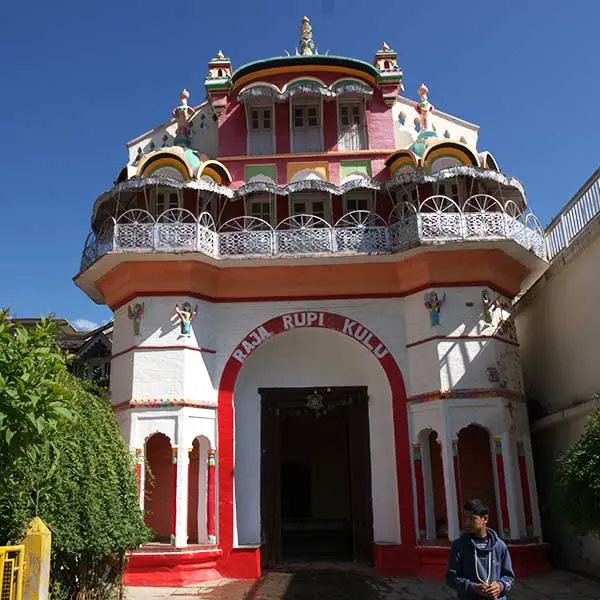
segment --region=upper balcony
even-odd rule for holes
[[[512,240],[541,259],[546,260],[546,241],[538,219],[531,213],[523,214],[511,199],[503,203],[491,195],[479,194],[470,197],[460,204],[448,196],[434,195],[419,202],[401,201],[396,204],[387,218],[373,212],[358,210],[347,213],[333,224],[315,215],[303,214],[287,217],[274,227],[262,218],[246,216],[235,217],[216,227],[212,216],[206,212],[196,215],[185,209],[179,208],[166,210],[156,218],[148,211],[141,209],[127,210],[117,218],[109,217],[87,238],[81,261],[81,273],[105,254],[134,253],[198,253],[217,260],[230,259],[338,256],[359,255],[382,255],[402,252],[421,245],[444,244],[466,241],[493,242],[503,240]]]

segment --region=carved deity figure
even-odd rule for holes
[[[445,302],[446,298],[446,294],[444,293],[442,298],[440,299],[438,295],[434,290],[425,294],[424,298],[425,300],[424,305],[429,311],[430,316],[431,326],[437,326],[441,323],[439,322],[440,316],[441,308]]]
[[[144,312],[144,303],[137,303],[132,307],[128,305],[128,316],[131,321],[132,319],[133,327],[133,331],[135,336],[140,335],[140,323],[142,319]]]
[[[498,298],[492,300],[487,289],[483,289],[481,293],[482,297],[483,312],[483,316],[484,322],[486,327],[492,325],[493,323],[494,312],[498,306]]]
[[[430,123],[429,120],[429,115],[434,109],[433,105],[428,101],[428,97],[427,95],[429,91],[426,85],[422,83],[418,90],[418,94],[421,100],[415,104],[415,108],[419,116],[420,131],[428,131]]]
[[[315,45],[312,38],[312,27],[309,18],[305,15],[302,20],[300,31],[300,55],[312,55],[314,51]]]
[[[172,115],[175,119],[177,123],[176,138],[180,138],[189,139],[190,135],[190,119],[193,114],[193,109],[188,106],[188,101],[190,94],[185,88],[180,94],[181,104],[172,110]]]
[[[185,336],[190,336],[191,332],[191,323],[195,317],[197,313],[198,309],[198,305],[192,310],[191,304],[189,302],[184,302],[181,308],[177,304],[175,309],[178,316],[180,320],[181,328],[181,334]]]

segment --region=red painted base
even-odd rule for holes
[[[173,587],[185,586],[222,578],[222,575],[217,568],[217,564],[222,555],[222,550],[216,549],[195,551],[183,550],[178,551],[150,552],[145,549],[128,554],[123,583],[128,586]]]
[[[415,553],[413,548],[406,548],[400,545],[386,545],[374,544],[373,550],[374,554],[374,564],[377,576],[385,577],[415,575],[417,571],[418,564]]]
[[[234,548],[224,554],[218,564],[218,568],[223,577],[238,579],[254,579],[259,577],[261,573],[261,560],[259,547],[250,547],[246,548]]]
[[[523,578],[550,571],[551,567],[547,557],[549,545],[540,543],[522,544],[508,544],[516,577]],[[430,546],[418,546],[415,553],[418,558],[417,575],[426,579],[443,580],[445,576],[449,550],[449,546]]]

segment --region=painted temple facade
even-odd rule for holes
[[[111,398],[124,436],[137,459],[140,502],[157,541],[130,556],[126,581],[133,585],[183,584],[218,576],[255,577],[263,569],[298,560],[348,560],[373,564],[380,574],[442,575],[450,543],[461,532],[461,502],[479,496],[491,506],[490,522],[509,543],[521,575],[546,566],[512,301],[547,267],[545,239],[518,180],[503,173],[491,153],[478,148],[478,127],[433,107],[426,84],[419,87],[416,101],[401,96],[403,74],[396,52],[383,42],[371,62],[319,53],[308,18],[303,19],[296,53],[249,63],[236,69],[221,51],[208,63],[205,103],[190,105],[191,94],[183,89],[169,120],[128,143],[128,159],[113,187],[96,198],[76,284],[96,302],[108,305],[114,313],[111,373]]]

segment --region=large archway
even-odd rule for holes
[[[399,534],[395,540],[375,540],[375,564],[380,573],[404,572],[411,573],[415,571],[416,561],[414,550],[416,538],[413,509],[413,501],[405,388],[401,372],[392,354],[376,335],[357,321],[337,314],[318,311],[304,311],[284,314],[267,321],[249,333],[234,350],[227,361],[220,382],[218,399],[219,505],[218,536],[223,555],[220,567],[223,574],[240,577],[257,575],[260,570],[256,530],[252,538],[238,539],[239,533],[245,536],[248,532],[238,532],[236,526],[234,486],[234,446],[235,418],[233,401],[238,376],[251,355],[278,334],[300,329],[311,328],[334,331],[344,335],[354,341],[349,345],[362,350],[363,359],[369,359],[369,355],[383,372],[381,376],[386,383],[389,402],[391,406],[390,430],[395,458],[395,471],[397,507],[396,523],[399,519]],[[259,512],[258,502],[247,504],[247,510]],[[242,470],[235,468],[236,477]]]

